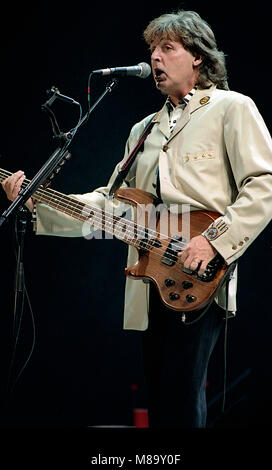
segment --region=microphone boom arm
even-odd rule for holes
[[[50,176],[63,159],[67,153],[68,148],[77,131],[88,119],[91,113],[106,95],[111,92],[118,82],[115,78],[111,83],[107,85],[106,89],[96,101],[94,104],[82,118],[76,127],[68,132],[61,135],[61,144],[50,156],[50,157],[25,188],[21,190],[17,197],[3,213],[0,218],[0,227],[13,213],[15,209],[23,205],[34,193]]]

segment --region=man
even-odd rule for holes
[[[168,98],[159,114],[154,117],[153,127],[126,178],[124,184],[150,192],[157,196],[166,204],[190,204],[191,211],[206,210],[218,212],[222,215],[201,234],[192,238],[187,248],[181,252],[180,259],[185,268],[203,274],[209,262],[219,253],[228,265],[239,258],[272,218],[272,145],[269,133],[253,101],[243,95],[228,90],[224,54],[218,50],[213,32],[209,26],[196,12],[182,11],[163,15],[150,22],[143,35],[150,48],[152,70],[157,89]],[[125,301],[124,329],[143,330],[143,356],[148,388],[150,425],[154,427],[206,427],[206,412],[205,387],[209,360],[222,328],[226,298],[226,289],[222,288],[206,314],[190,326],[183,323],[181,314],[167,308],[162,303],[153,285],[146,285],[140,280],[127,279]],[[40,234],[63,236],[82,236],[82,223],[43,204],[36,204],[36,231]],[[120,167],[118,163],[107,186],[84,195],[75,195],[78,200],[103,207],[112,184]],[[124,161],[134,147],[152,116],[148,116],[132,128],[126,147]],[[24,178],[23,172],[19,171],[2,183],[9,199],[13,200],[16,196]],[[236,311],[235,295],[236,281],[234,277],[228,295],[228,311]],[[129,266],[137,261],[137,251],[130,246],[128,261]],[[117,211],[122,211],[122,204],[113,199],[111,203]],[[29,200],[26,205],[33,211],[33,201]]]

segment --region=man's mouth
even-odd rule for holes
[[[163,81],[166,77],[166,76],[165,72],[161,69],[156,68],[155,70],[154,68],[154,79],[158,82]]]

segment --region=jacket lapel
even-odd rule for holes
[[[170,134],[169,117],[167,109],[167,105],[165,104],[161,111],[159,116],[157,120],[158,124],[158,127],[159,131],[163,133],[166,138],[169,139]]]
[[[173,139],[187,124],[190,120],[191,115],[196,111],[201,108],[205,106],[209,105],[212,93],[217,86],[213,85],[208,89],[200,90],[196,90],[196,91],[185,108],[179,121],[175,127],[169,139],[169,141]]]

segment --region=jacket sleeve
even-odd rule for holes
[[[224,136],[226,148],[238,193],[234,203],[227,207],[225,214],[217,219],[204,233],[204,235],[229,264],[242,255],[247,248],[267,225],[272,217],[272,144],[271,137],[261,115],[252,100],[241,94],[239,99],[233,100],[225,112],[224,127]]]

